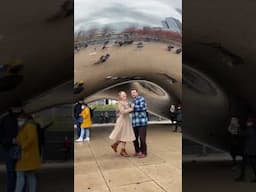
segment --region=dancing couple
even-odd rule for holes
[[[118,117],[114,128],[112,132],[109,137],[117,142],[111,145],[112,149],[116,152],[119,145],[122,145],[120,155],[126,157],[130,157],[126,151],[126,143],[133,141],[135,152],[134,156],[139,158],[143,158],[147,156],[146,132],[147,128],[148,120],[147,106],[144,97],[140,96],[136,89],[131,89],[131,95],[134,99],[130,105],[127,99],[127,95],[123,90],[119,94],[119,101],[117,107],[117,115]],[[132,119],[130,119],[130,112],[132,115]]]

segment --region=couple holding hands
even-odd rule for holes
[[[111,145],[112,149],[116,152],[119,145],[122,145],[120,155],[125,157],[129,156],[126,150],[126,143],[132,141],[134,145],[135,151],[134,157],[135,156],[139,158],[143,158],[147,156],[146,132],[148,122],[148,118],[147,107],[144,97],[139,96],[138,92],[135,88],[131,90],[131,95],[134,99],[130,105],[127,98],[127,94],[122,90],[119,94],[119,101],[117,107],[117,113],[118,117],[114,128],[112,132],[109,137],[111,139],[116,141]],[[130,113],[132,114],[132,118],[130,118]]]

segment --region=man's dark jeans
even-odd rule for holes
[[[134,142],[132,143],[134,143],[134,147],[136,152],[137,153],[141,152],[142,154],[147,155],[147,149],[146,138],[146,134],[147,128],[145,127],[136,127],[132,128],[134,129],[135,138],[136,138]]]
[[[9,154],[10,154],[9,149],[4,149],[5,157],[6,168],[7,180],[7,192],[13,192],[15,191],[16,181],[16,173],[15,169],[16,161],[11,158]]]
[[[80,128],[81,124],[79,120],[79,118],[78,118],[76,119],[75,120],[75,124],[77,128],[77,138],[79,138],[81,133],[81,126]]]

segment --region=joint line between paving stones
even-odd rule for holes
[[[106,178],[105,178],[102,170],[97,159],[95,154],[90,144],[88,142],[89,148],[94,158],[96,163],[101,175],[102,175],[102,176],[107,187],[109,192],[111,192],[110,186],[108,184]]]
[[[130,160],[132,164],[139,170],[152,180],[156,185],[160,187],[163,191],[168,192],[165,188],[160,185],[156,180],[146,173],[138,166],[133,162],[129,159],[131,158],[128,158],[129,162]]]

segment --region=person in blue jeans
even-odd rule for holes
[[[135,153],[135,157],[136,156],[140,158],[143,158],[147,156],[147,150],[146,137],[148,121],[147,105],[146,104],[145,98],[141,96],[139,96],[138,92],[136,89],[132,89],[131,91],[131,95],[134,99],[132,103],[133,108],[132,115],[132,125],[134,130],[135,138],[136,138],[134,142]]]
[[[81,133],[81,129],[82,117],[81,118],[80,114],[82,111],[82,107],[83,101],[81,100],[75,104],[74,109],[74,122],[76,126],[77,132],[77,137],[78,139]]]
[[[20,114],[24,112],[23,111],[20,104],[16,104],[6,115],[1,118],[0,123],[0,143],[2,146],[4,151],[6,168],[7,184],[7,192],[14,192],[16,183],[16,172],[15,170],[16,160],[12,158],[10,154],[11,150],[14,146],[15,142],[15,139],[18,133],[18,124],[17,119]]]

